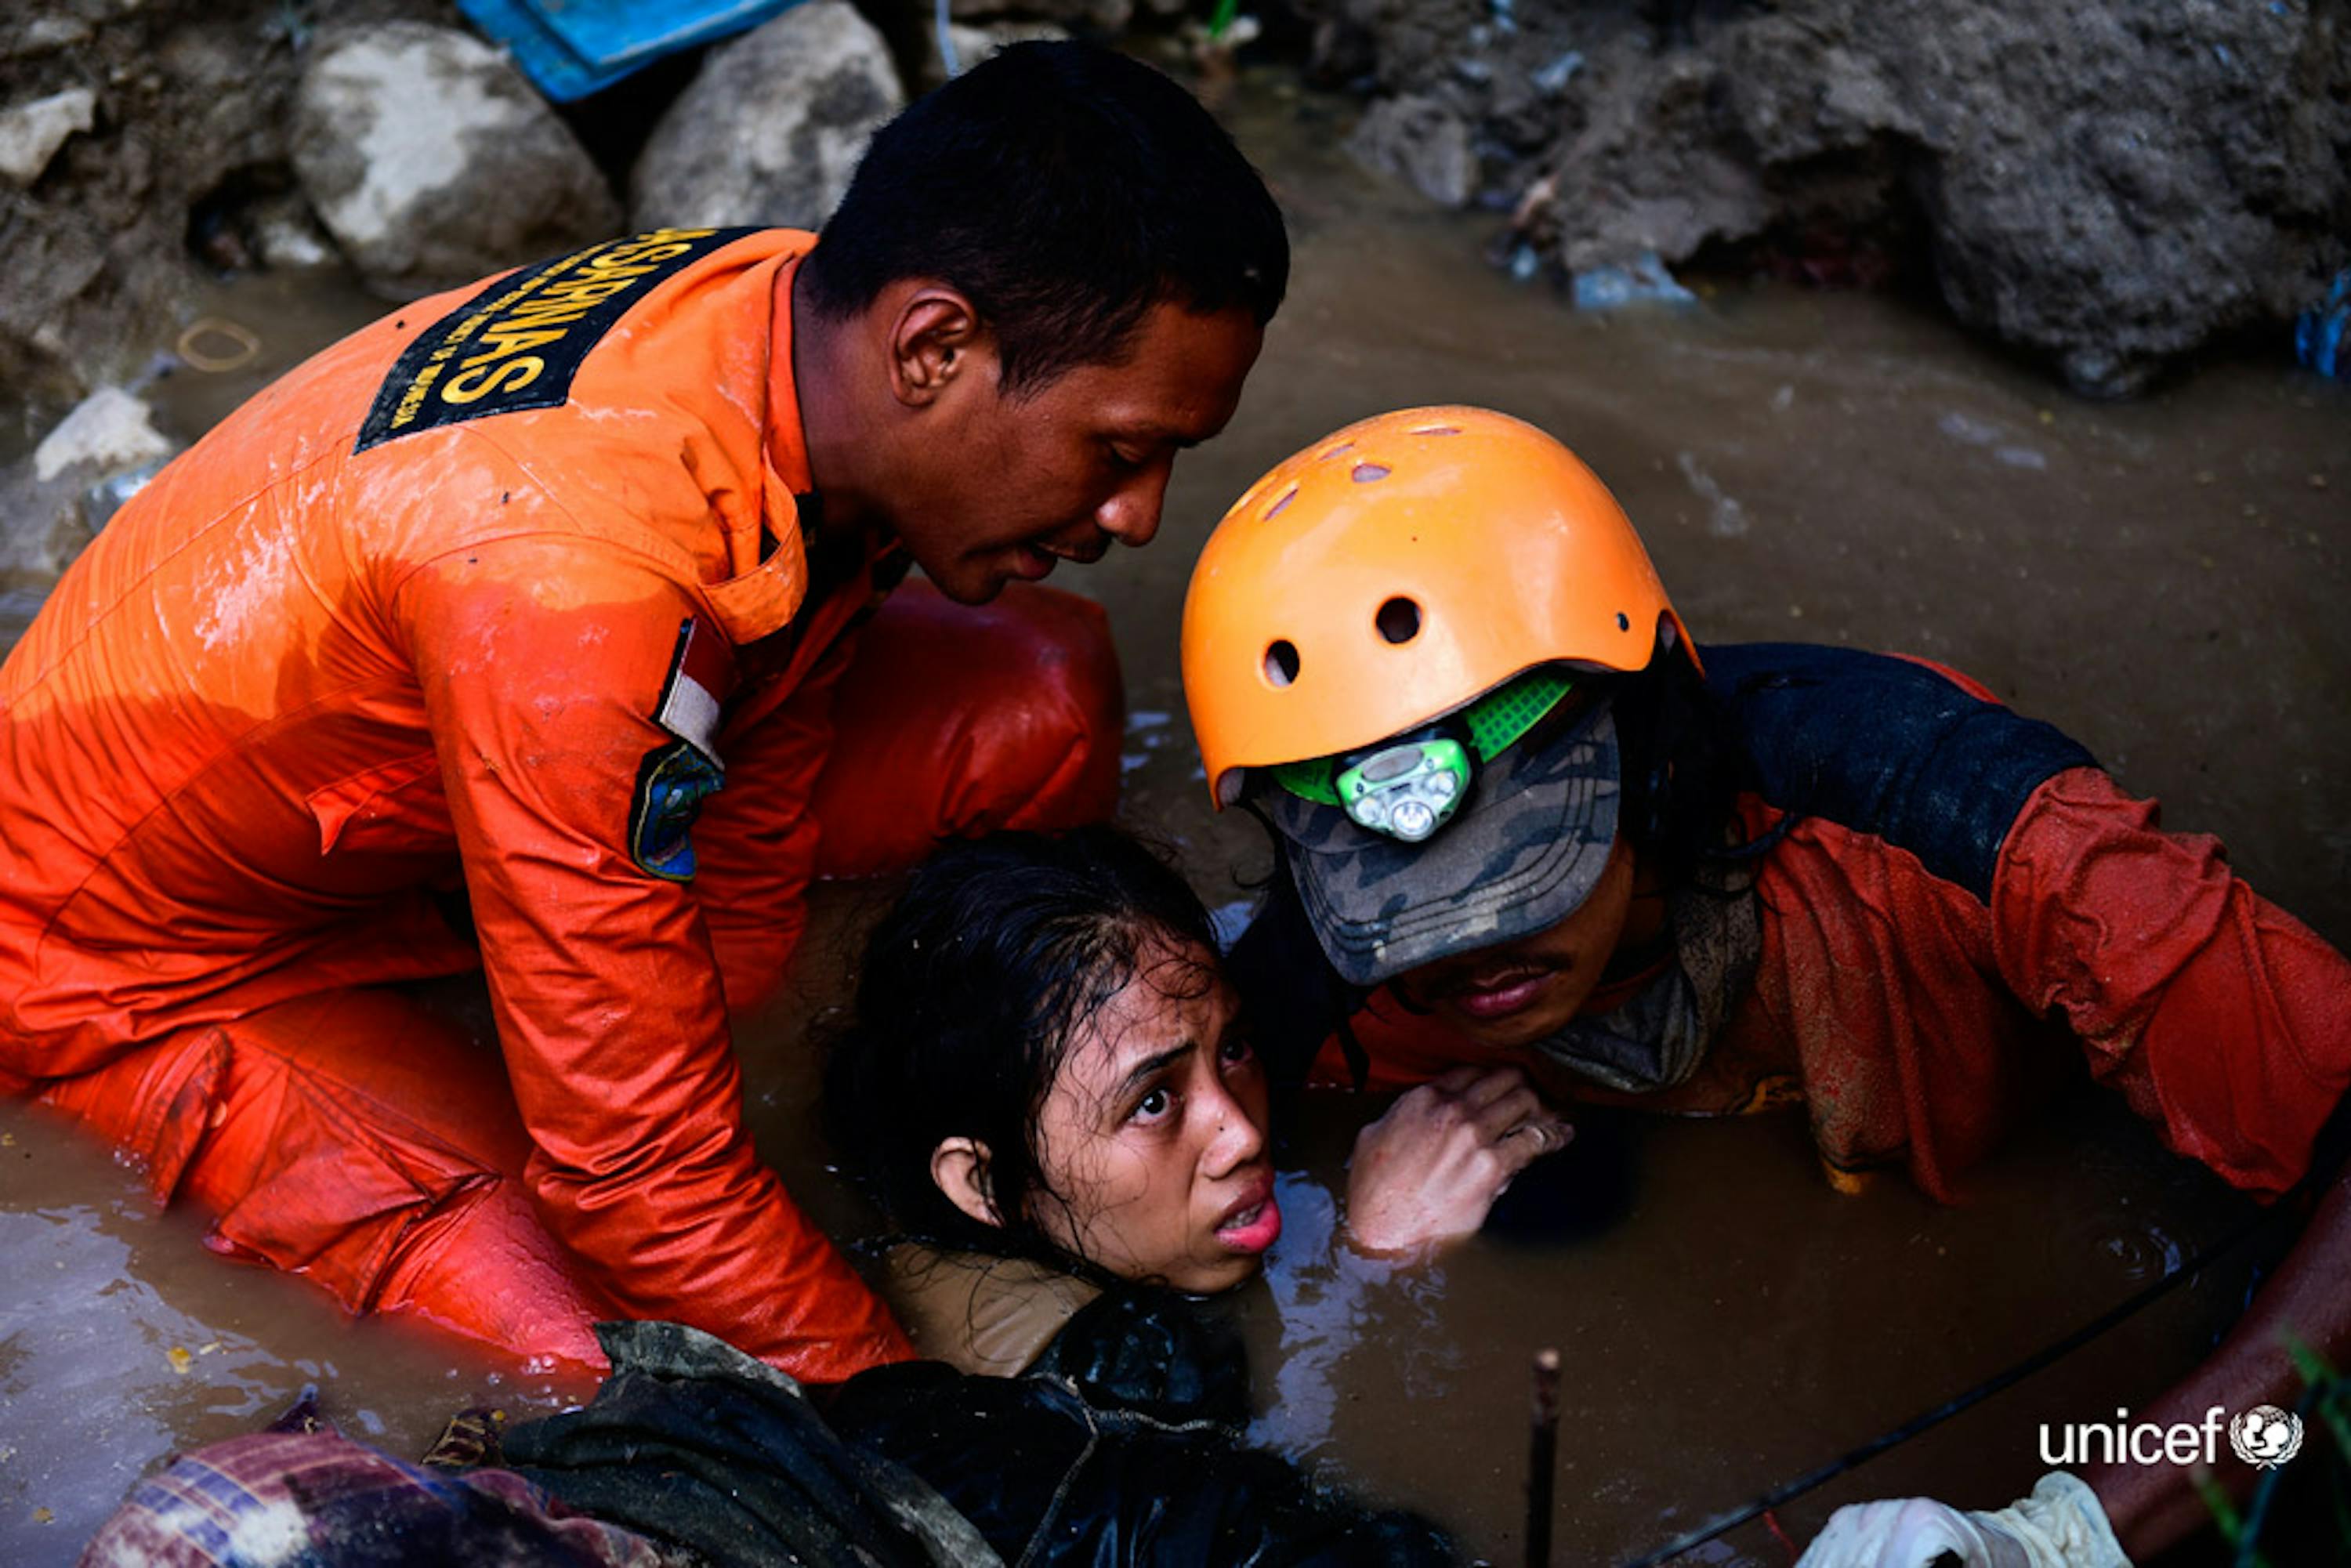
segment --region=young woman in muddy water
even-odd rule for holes
[[[925,1353],[989,1370],[1018,1369],[1071,1309],[1104,1285],[1131,1281],[1198,1295],[1252,1279],[1282,1230],[1268,1142],[1269,1088],[1200,902],[1181,876],[1138,842],[1112,830],[1083,830],[1055,840],[1014,833],[944,850],[924,867],[868,944],[854,1025],[831,1051],[825,1100],[834,1144],[852,1176],[916,1247],[901,1249],[895,1304]],[[1568,1137],[1516,1068],[1473,1069],[1409,1141],[1358,1147],[1345,1204],[1358,1243],[1404,1251],[1476,1229],[1510,1177]]]
[[[1238,499],[1204,549],[1185,609],[1184,683],[1211,791],[1221,807],[1247,803],[1269,826],[1280,862],[1269,903],[1228,960],[1275,1076],[1411,1090],[1388,1123],[1452,1072],[1518,1064],[1551,1095],[1710,1115],[1802,1103],[1832,1181],[1855,1188],[1872,1167],[1901,1163],[1937,1198],[1995,1143],[2060,1064],[2061,1028],[2169,1144],[2250,1194],[2273,1198],[2324,1168],[2317,1147],[2351,1081],[2351,963],[2231,873],[2213,841],[2168,834],[2068,737],[2009,711],[1972,680],[1921,661],[1803,645],[1695,645],[1623,511],[1593,475],[1550,436],[1500,414],[1463,407],[1407,410],[1343,429],[1275,467]],[[2335,1174],[2298,1247],[2214,1359],[2141,1416],[2163,1426],[2293,1399],[2300,1387],[2279,1338],[2289,1331],[2338,1359],[2351,1348],[2351,1180]],[[2169,1544],[2208,1517],[2183,1466],[2147,1463],[2061,1478],[1990,1528],[2063,1539],[2030,1563],[2099,1568]],[[1807,1560],[1815,1568],[1912,1568],[1980,1524],[1926,1504],[1840,1519]]]

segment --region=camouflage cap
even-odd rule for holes
[[[1469,800],[1435,836],[1416,845],[1359,827],[1339,807],[1317,804],[1280,789],[1267,790],[1267,814],[1287,841],[1292,877],[1325,955],[1344,980],[1373,986],[1426,962],[1544,930],[1572,914],[1589,894],[1605,868],[1615,835],[1620,786],[1619,747],[1612,712],[1604,702],[1566,732],[1538,744],[1512,746],[1479,768]]]

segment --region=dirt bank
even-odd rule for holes
[[[35,0],[0,19],[0,112],[68,94],[88,95],[87,128],[64,135],[24,178],[0,177],[0,245],[9,262],[0,290],[0,383],[9,388],[16,430],[0,432],[0,455],[28,441],[91,386],[134,377],[155,343],[173,340],[208,270],[251,264],[260,242],[253,231],[294,188],[288,148],[292,95],[319,7],[268,0]],[[335,0],[337,22],[405,17],[454,22],[455,7],[437,0]]]
[[[2168,361],[2209,342],[2251,333],[2274,353],[2283,327],[2351,257],[2351,12],[2335,0],[2040,5],[2011,0],[1670,0],[1586,6],[1541,0],[1296,0],[1314,24],[1314,68],[1369,94],[1372,106],[1353,145],[1447,205],[1485,205],[1512,215],[1504,254],[1573,274],[1658,254],[1667,263],[1764,264],[1823,283],[1868,283],[1913,267],[1962,324],[2031,353],[2085,393],[2137,392]]]
[[[2351,10],[2339,0],[2194,1],[2153,11],[2126,0],[2053,8],[2008,0],[1270,0],[1259,56],[1295,60],[1365,104],[1325,132],[1446,206],[1486,209],[1495,260],[1564,280],[1650,259],[1841,286],[1915,281],[1964,325],[2033,356],[2082,392],[2138,392],[2167,364],[2214,342],[2283,355],[2285,325],[2351,257]],[[278,263],[322,238],[298,175],[296,83],[320,38],[388,18],[463,26],[448,0],[38,0],[0,24],[0,227],[13,264],[0,291],[0,377],[18,397],[0,457],[20,448],[91,387],[137,375],[136,347],[188,320],[188,302],[204,274]],[[646,131],[695,76],[687,57],[566,112],[616,192]],[[1117,0],[958,0],[954,15],[1016,31],[1050,21],[1157,48],[1180,25],[1165,5]],[[927,4],[864,0],[910,82],[935,70]]]

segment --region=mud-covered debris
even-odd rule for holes
[[[1594,267],[1573,274],[1572,295],[1578,309],[1609,309],[1635,303],[1687,304],[1697,298],[1674,277],[1670,270],[1655,252],[1642,252],[1623,264]]]
[[[46,483],[72,468],[85,466],[99,473],[115,472],[158,461],[171,455],[172,445],[154,428],[147,403],[120,386],[105,386],[93,392],[68,414],[37,447],[33,459],[35,476]]]

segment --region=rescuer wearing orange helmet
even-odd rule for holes
[[[878,135],[824,237],[786,231],[675,229],[622,238],[403,308],[318,356],[252,400],[141,491],[68,572],[0,672],[0,1084],[82,1119],[146,1166],[154,1186],[212,1208],[215,1248],[312,1277],[354,1311],[405,1308],[511,1350],[594,1363],[596,1316],[683,1319],[808,1379],[909,1354],[899,1327],[790,1200],[747,1136],[727,1022],[773,990],[797,936],[810,873],[910,861],[938,834],[1102,816],[1114,795],[1121,695],[1100,612],[1025,583],[1154,534],[1174,455],[1227,423],[1287,279],[1281,216],[1231,141],[1175,83],[1108,50],[1061,43],[1011,48],[913,107]],[[477,1045],[397,986],[481,967],[486,973],[497,1048]],[[936,589],[883,610],[853,662],[854,630],[911,562]]]
[[[1966,677],[1918,660],[1792,644],[1698,647],[1674,610],[1633,527],[1603,484],[1559,442],[1500,413],[1448,406],[1392,413],[1342,430],[1275,467],[1233,505],[1200,556],[1184,612],[1183,671],[1191,716],[1218,807],[1247,803],[1271,829],[1282,870],[1229,965],[1275,1073],[1399,1089],[1397,1145],[1445,1123],[1444,1103],[1471,1082],[1521,1071],[1547,1094],[1715,1114],[1801,1101],[1833,1181],[1897,1162],[1940,1198],[2042,1080],[2050,1018],[2172,1147],[2264,1198],[2302,1180],[2351,1079],[2351,963],[2231,874],[2213,840],[2160,832],[2152,803],[2126,796],[2076,742],[2010,711]],[[2147,1418],[2201,1420],[2208,1406],[2294,1402],[2282,1325],[2337,1356],[2351,1345],[2351,1185],[2339,1174],[2301,1244],[2222,1350]],[[2183,1469],[2156,1466],[2107,1469],[2091,1478],[2126,1546],[2155,1551],[2206,1517]],[[2064,1486],[2040,1511],[2099,1535]]]

